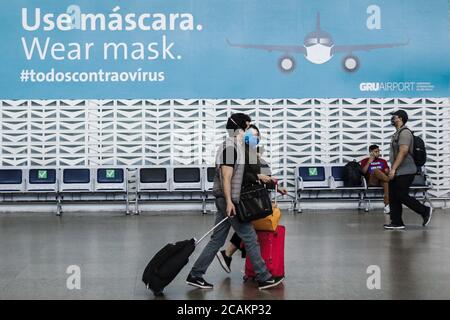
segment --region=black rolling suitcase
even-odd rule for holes
[[[152,290],[155,295],[161,295],[164,288],[175,278],[185,265],[189,262],[189,258],[195,249],[196,246],[210,233],[228,218],[228,216],[216,225],[197,241],[195,238],[188,240],[180,241],[173,244],[168,244],[155,254],[146,267],[142,277],[142,280],[148,289]]]

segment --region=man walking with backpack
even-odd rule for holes
[[[432,207],[428,207],[422,204],[416,199],[409,195],[409,190],[412,183],[417,172],[417,162],[421,163],[420,158],[415,162],[414,151],[414,136],[410,129],[405,126],[408,120],[408,114],[403,110],[399,110],[392,113],[391,124],[396,127],[396,131],[392,137],[390,148],[390,160],[392,165],[389,174],[389,199],[391,220],[391,224],[385,224],[384,228],[388,230],[401,230],[406,228],[402,219],[402,203],[423,217],[423,226],[427,226],[431,220],[432,212]]]

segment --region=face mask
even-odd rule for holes
[[[395,126],[395,117],[391,117],[391,125]]]
[[[259,143],[259,138],[254,136],[252,133],[252,130],[248,130],[245,134],[244,136],[244,140],[245,144],[249,145],[250,148],[255,149]]]

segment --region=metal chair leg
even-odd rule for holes
[[[368,200],[367,199],[366,204],[365,212],[369,212],[370,208],[370,200]]]
[[[62,209],[61,196],[57,195],[57,204],[56,215],[58,216],[62,216]]]
[[[202,194],[202,213],[204,214],[208,213],[206,211],[206,195],[204,194]]]
[[[139,199],[139,195],[140,194],[136,193],[135,198],[135,202],[134,215],[140,215],[139,202],[138,203]]]

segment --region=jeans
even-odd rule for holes
[[[429,208],[421,203],[417,200],[409,195],[409,189],[414,179],[414,173],[409,175],[403,175],[397,176],[389,182],[389,199],[391,220],[393,224],[398,225],[404,225],[402,218],[402,203],[408,207],[423,217],[425,215],[429,212]]]
[[[232,218],[227,220],[214,230],[210,240],[194,264],[190,272],[190,275],[196,277],[201,277],[205,274],[207,269],[214,259],[216,254],[225,243],[231,226],[232,227],[245,244],[246,251],[256,273],[256,280],[259,282],[263,282],[269,280],[272,276],[261,256],[260,249],[256,233],[251,222],[240,222],[236,216]],[[219,223],[222,219],[226,217],[226,202],[224,198],[216,198],[215,203],[218,210],[215,219],[215,224]]]

